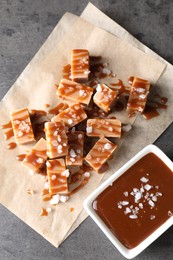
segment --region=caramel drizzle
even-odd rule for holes
[[[27,154],[20,154],[16,156],[17,161],[23,161],[26,155]]]
[[[118,83],[111,83],[110,86],[111,86],[110,88],[115,91],[116,91],[118,95],[125,94],[123,93],[130,94],[130,87],[124,85],[122,80],[118,79]]]
[[[48,213],[46,209],[45,208],[41,208],[41,211],[40,216],[48,216]]]
[[[11,150],[15,148],[17,145],[15,142],[10,142],[12,143],[7,144],[7,149]]]
[[[56,115],[65,110],[69,107],[68,104],[64,103],[59,103],[58,105],[48,111],[49,114],[53,114]]]
[[[64,66],[62,72],[62,77],[65,79],[69,79],[70,81],[71,77],[71,66],[72,65],[68,64]]]
[[[10,138],[14,136],[14,134],[13,129],[11,129],[9,130],[4,133],[5,139],[5,140],[9,140]]]
[[[8,123],[2,125],[1,128],[4,129],[12,128],[12,124],[10,120]]]

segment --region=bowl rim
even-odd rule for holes
[[[173,215],[160,226],[150,235],[143,241],[137,246],[135,248],[129,249],[122,244],[115,236],[106,225],[95,211],[92,206],[92,204],[97,196],[105,190],[113,182],[123,174],[133,165],[144,156],[149,153],[153,153],[159,158],[173,171],[173,163],[163,151],[155,145],[151,144],[147,146],[146,146],[133,157],[125,164],[110,177],[105,181],[86,198],[83,205],[85,209],[90,216],[100,228],[113,244],[119,251],[122,255],[128,259],[131,259],[135,257],[139,254],[145,249],[161,235],[173,224]]]

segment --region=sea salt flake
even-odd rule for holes
[[[133,219],[137,219],[138,218],[137,215],[129,215],[129,218]]]
[[[58,194],[56,195],[54,195],[50,201],[51,206],[52,205],[55,205],[59,203],[60,199],[60,195]]]
[[[124,212],[125,215],[129,213],[131,213],[131,209],[128,207],[127,206]]]
[[[45,189],[49,189],[49,182],[45,182],[44,185],[44,187]]]
[[[70,151],[70,157],[74,157],[73,158],[77,157],[77,156],[74,150],[72,148]]]
[[[154,220],[155,219],[155,215],[150,215],[150,220]]]
[[[72,119],[68,119],[68,124],[70,124],[70,126],[73,122],[73,120]]]
[[[105,149],[108,150],[112,148],[112,145],[110,143],[106,143],[104,146]]]
[[[143,209],[143,204],[141,203],[139,203],[139,208]]]
[[[68,201],[69,200],[69,196],[61,195],[60,197],[60,201],[64,203]]]
[[[154,207],[155,205],[155,203],[151,200],[149,200],[148,203],[151,207]]]
[[[35,161],[40,164],[44,162],[43,158],[39,158]]]
[[[85,91],[83,90],[79,90],[79,96],[83,97],[82,96],[84,95]]]
[[[127,197],[128,197],[128,192],[126,192],[128,191],[124,192],[124,196]]]
[[[70,174],[70,171],[67,169],[61,173],[61,176],[64,176],[68,178]]]
[[[145,177],[143,177],[139,180],[141,180],[141,182],[146,183],[150,180],[149,179]]]
[[[162,196],[162,193],[158,192],[157,191],[155,195],[158,196]]]
[[[125,206],[129,204],[129,202],[127,201],[122,201],[121,204],[123,206]]]
[[[82,139],[83,137],[83,135],[82,134],[78,134],[78,139]]]
[[[87,134],[88,133],[92,133],[93,129],[92,126],[88,126],[86,129]]]
[[[156,196],[152,196],[152,199],[155,203],[157,201],[157,197]]]
[[[145,190],[149,191],[152,187],[152,186],[148,184],[147,183],[144,187]]]
[[[45,210],[49,213],[53,210],[50,208],[48,208]]]
[[[90,178],[91,173],[89,172],[85,172],[84,175],[84,177],[89,178]]]
[[[141,199],[142,195],[141,192],[137,192],[135,195],[135,200],[137,200],[137,201]]]
[[[96,87],[97,92],[102,92],[102,89],[100,84],[97,84],[97,89]]]
[[[56,175],[52,175],[51,178],[53,180],[55,180],[56,179]]]
[[[108,130],[111,132],[113,132],[113,127],[109,127]]]

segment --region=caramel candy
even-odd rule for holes
[[[34,135],[31,123],[29,112],[27,108],[23,108],[25,109],[16,110],[12,112],[11,113],[11,120],[14,133],[14,134],[17,144],[22,144],[31,142],[35,141]]]
[[[113,143],[104,137],[103,137],[99,139],[90,151],[85,158],[85,161],[92,166],[94,170],[98,171],[111,155],[117,147],[117,145]]]
[[[86,132],[87,136],[98,136],[115,137],[121,137],[121,121],[117,119],[101,119],[97,118],[99,119],[88,119],[87,121],[87,125]]]
[[[64,121],[65,125],[69,126],[67,127],[72,127],[79,123],[88,117],[87,116],[87,115],[80,104],[75,104],[60,113],[51,119],[51,121],[56,123],[57,121],[62,120]]]
[[[88,80],[89,72],[90,74],[89,67],[89,52],[87,50],[81,49],[75,49],[71,51],[71,79],[74,81],[80,82],[82,81],[86,81]]]
[[[45,131],[47,143],[47,154],[49,158],[56,158],[61,157],[68,154],[68,146],[66,132],[65,126],[63,121],[61,120],[60,120],[55,123],[51,122],[46,122],[45,125]]]
[[[149,94],[150,85],[149,81],[145,80],[135,77],[134,77],[131,88],[129,99],[127,105],[127,112],[128,110],[129,114],[133,114],[133,113],[138,111],[139,112],[143,112],[146,104],[148,94]]]
[[[72,131],[68,133],[68,142],[69,146],[68,155],[66,157],[66,165],[79,165],[79,166],[83,164],[83,156],[84,138],[84,133],[80,131],[72,132]]]
[[[36,144],[32,150],[27,154],[21,164],[25,166],[34,172],[38,171],[43,165],[47,159],[47,146],[46,142],[44,138],[41,138]]]
[[[65,163],[64,159],[60,158],[62,159],[58,159],[48,160],[46,163],[47,169],[47,173],[49,185],[49,191],[50,195],[61,194],[67,193],[68,191],[68,186],[67,179],[69,175],[69,170],[66,170]]]
[[[66,79],[62,79],[59,85],[57,93],[60,98],[64,98],[70,101],[79,102],[88,105],[90,101],[91,97],[93,93],[93,89],[84,85]]]
[[[99,107],[106,113],[110,111],[111,107],[115,100],[117,96],[117,93],[109,88],[109,87],[104,84],[98,84],[95,95],[93,97],[94,103]]]

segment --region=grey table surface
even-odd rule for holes
[[[2,98],[46,39],[63,14],[67,11],[79,15],[85,7],[88,1],[74,0],[0,0],[0,98]],[[90,218],[87,218],[73,234],[57,249],[55,248],[39,235],[5,208],[0,205],[0,260],[35,260],[39,259],[60,260],[79,260],[84,259],[103,260],[124,259]],[[154,51],[173,64],[173,0],[143,0],[139,1],[129,0],[112,0],[106,1],[100,0],[93,0],[92,3],[94,4]],[[135,259],[148,259],[152,260],[159,259],[173,259],[173,226],[139,256]],[[173,142],[173,126],[155,143],[160,147],[171,157],[173,157],[171,145]]]

